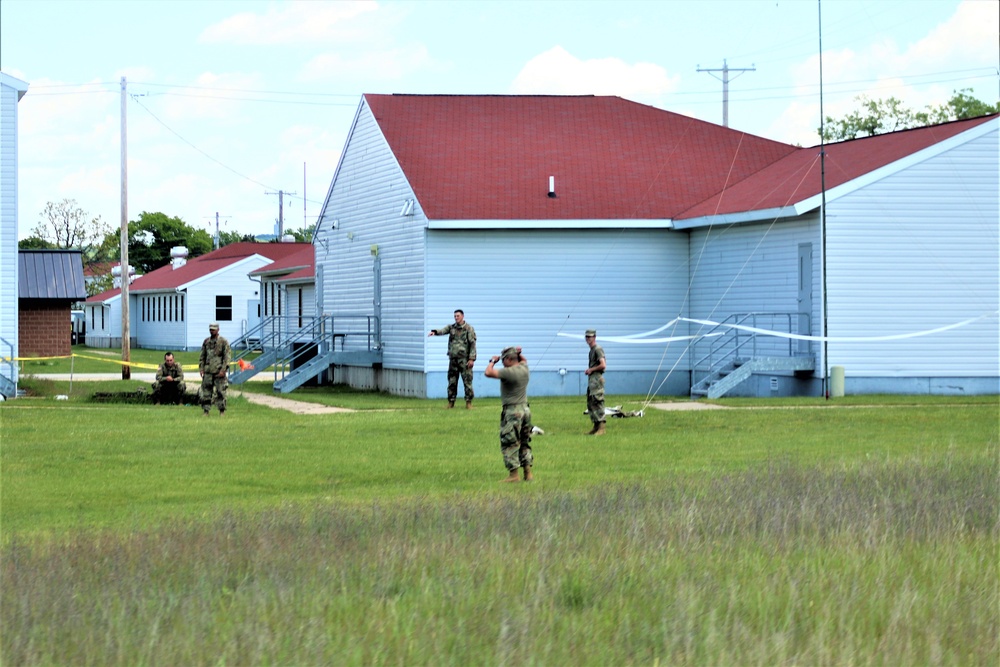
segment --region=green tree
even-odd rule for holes
[[[74,199],[64,199],[59,202],[47,202],[38,223],[32,231],[34,236],[19,242],[19,248],[50,249],[77,249],[81,251],[84,268],[91,268],[113,259],[114,250],[108,246],[107,239],[112,233],[112,227],[98,216],[92,217],[80,207]]]
[[[929,105],[923,111],[914,111],[892,96],[886,100],[872,100],[863,95],[855,98],[861,107],[839,119],[826,116],[824,126],[819,132],[824,141],[840,141],[940,123],[977,117],[1000,112],[1000,101],[995,105],[990,105],[970,96],[971,88],[953,92],[953,96],[944,104],[936,106]]]
[[[990,105],[970,95],[971,89],[966,88],[955,92],[948,102],[937,107],[928,107],[930,124],[973,118],[992,114],[1000,112],[1000,102]]]
[[[313,234],[316,225],[310,225],[310,226],[297,229],[285,229],[283,233],[291,235],[294,237],[296,242],[303,242],[307,243],[312,242]],[[276,241],[280,241],[280,239],[276,239]]]
[[[142,212],[137,220],[128,223],[128,242],[129,264],[142,274],[148,273],[169,263],[171,247],[180,246],[186,247],[190,257],[196,257],[211,251],[213,247],[213,240],[206,231],[193,228],[177,217],[170,217],[160,212]],[[120,246],[116,257],[120,257]],[[112,240],[105,238],[106,243]]]
[[[18,242],[18,248],[26,250],[42,250],[57,249],[55,244],[45,239],[36,236],[33,236],[23,239]]]
[[[225,231],[219,231],[219,242],[220,248],[234,243],[241,242],[256,242],[255,237],[251,234],[242,234],[235,231],[231,232]]]
[[[32,231],[33,236],[51,242],[57,249],[78,249],[83,252],[85,260],[94,258],[88,256],[94,255],[105,237],[111,230],[111,226],[98,216],[91,218],[88,213],[80,208],[75,199],[64,199],[59,202],[47,202],[38,223]]]

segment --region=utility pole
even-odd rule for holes
[[[750,68],[729,68],[725,58],[724,63],[722,68],[702,68],[698,65],[697,72],[709,72],[713,77],[718,78],[714,73],[717,72],[722,72],[722,78],[720,79],[723,83],[723,127],[729,127],[728,104],[728,95],[729,73],[732,72],[742,73],[750,71],[755,71],[755,65]]]
[[[122,76],[121,81],[121,94],[120,98],[121,112],[120,120],[121,124],[121,199],[120,203],[121,215],[120,248],[121,262],[122,352],[122,367],[121,372],[122,380],[129,380],[131,376],[130,369],[130,346],[129,271],[128,238],[127,191],[127,133],[126,110],[127,86],[126,77]]]
[[[288,193],[280,190],[277,192],[267,192],[264,194],[270,195],[277,194],[279,197],[279,206],[278,229],[278,240],[280,241],[284,234],[283,213],[283,198],[285,194],[291,195],[295,195],[298,193],[292,192]]]
[[[220,245],[220,229],[219,225],[220,215],[217,211],[215,214],[215,232],[213,240],[214,245],[214,249],[219,249]],[[227,219],[231,216],[221,216],[225,219]]]

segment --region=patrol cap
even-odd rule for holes
[[[501,354],[501,358],[508,358],[508,357],[516,359],[519,357],[519,353],[517,347],[513,346],[509,346],[504,348]]]
[[[585,335],[587,337],[596,337],[596,330],[594,329],[590,329],[586,330]]]
[[[209,324],[209,330],[219,330],[219,325],[217,322],[213,322]]]

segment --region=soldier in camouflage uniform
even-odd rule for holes
[[[221,416],[226,410],[226,394],[228,386],[227,372],[231,359],[231,349],[228,341],[219,335],[219,324],[212,322],[209,327],[210,336],[203,341],[199,361],[199,370],[202,380],[199,392],[199,401],[205,416],[209,415],[212,403],[218,408]]]
[[[457,395],[457,383],[459,375],[463,378],[466,408],[471,409],[474,396],[473,385],[473,368],[476,358],[476,336],[474,328],[464,320],[464,312],[460,309],[454,311],[455,324],[437,329],[431,330],[428,336],[449,335],[448,352],[449,359],[448,380],[448,408],[453,408]]]
[[[158,405],[162,402],[178,403],[182,401],[186,390],[186,384],[184,380],[184,373],[180,364],[175,362],[173,352],[165,352],[164,361],[159,367],[155,377],[155,381],[152,385],[153,392],[152,396],[154,403]]]
[[[587,408],[589,416],[593,423],[593,428],[587,435],[604,435],[605,431],[604,386],[605,388],[604,372],[606,368],[605,352],[596,342],[596,330],[590,329],[585,332],[585,339],[590,348],[588,363],[588,367],[585,372],[588,377],[587,400]]]
[[[499,379],[501,384],[502,409],[500,427],[500,446],[505,466],[510,474],[502,481],[508,483],[519,482],[518,469],[523,470],[523,480],[533,481],[532,467],[533,457],[530,445],[532,428],[530,408],[528,404],[527,389],[530,375],[526,358],[522,355],[520,347],[506,347],[499,356],[492,357],[484,372],[487,377]],[[493,366],[502,359],[503,368],[498,370]]]

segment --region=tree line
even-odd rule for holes
[[[30,236],[18,242],[19,249],[76,249],[82,252],[85,269],[89,268],[94,277],[87,285],[88,296],[112,289],[113,281],[109,267],[121,258],[120,230],[111,226],[99,216],[92,216],[81,208],[74,199],[64,199],[59,202],[48,202]],[[179,246],[187,247],[189,257],[196,257],[213,251],[214,239],[204,230],[192,227],[176,216],[172,217],[162,212],[142,212],[137,219],[128,222],[128,250],[129,264],[140,274],[146,274],[170,263],[170,249]],[[219,247],[238,242],[259,242],[253,235],[234,231],[219,231]],[[293,236],[297,242],[311,242],[313,226],[297,229],[288,229],[284,232]]]

